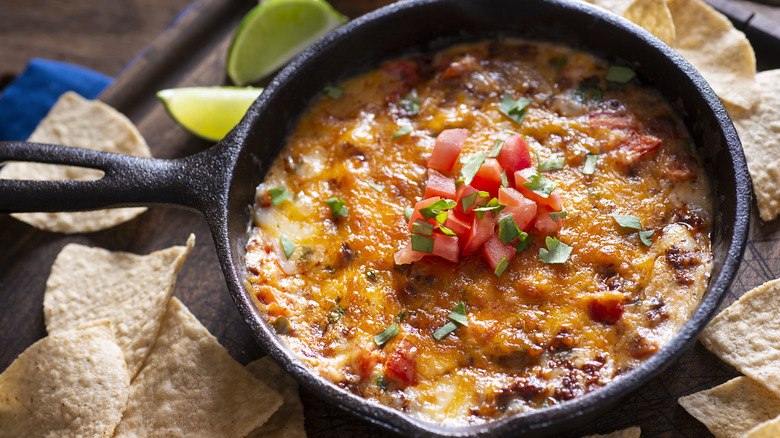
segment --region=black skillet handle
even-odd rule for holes
[[[101,179],[86,181],[63,180],[59,181],[39,181],[0,179],[0,213],[21,212],[81,211],[113,207],[124,207],[157,204],[174,204],[205,211],[204,194],[209,192],[208,179],[203,177],[203,163],[213,163],[212,157],[214,148],[193,156],[177,160],[154,159],[61,146],[26,142],[0,142],[0,162],[18,161],[70,165],[101,170],[105,173]]]

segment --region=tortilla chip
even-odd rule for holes
[[[756,77],[756,64],[755,55],[751,45],[743,33],[735,29],[727,18],[710,6],[700,0],[667,0],[676,33],[673,47],[695,67],[709,83],[717,94],[724,102],[743,109],[751,109],[762,99]]]
[[[304,418],[303,407],[299,396],[297,383],[278,366],[271,358],[267,356],[249,363],[246,367],[256,378],[282,394],[284,401],[278,411],[273,414],[267,422],[250,433],[246,438],[305,438]]]
[[[582,438],[639,438],[641,434],[641,430],[639,426],[634,426],[624,429],[620,430],[607,434],[599,435],[601,434],[590,435]]]
[[[668,7],[666,0],[636,0],[626,9],[622,15],[626,18],[644,28],[669,45],[674,43],[676,33],[671,13]]]
[[[21,354],[0,376],[0,437],[110,437],[121,418],[128,399],[129,379],[123,355],[116,343],[109,321],[103,320],[75,330],[58,332],[36,342]]]
[[[61,96],[47,115],[40,123],[28,139],[32,142],[56,144],[145,157],[152,157],[148,146],[135,127],[126,117],[112,108],[98,101],[87,100],[73,92],[67,92]],[[144,212],[146,208],[122,208],[109,210],[69,213],[25,213],[11,214],[17,219],[43,230],[65,233],[77,233],[92,232],[108,228],[130,220]],[[11,179],[44,180],[93,180],[101,177],[102,171],[77,167],[36,163],[10,162],[0,169],[0,178]]]
[[[770,221],[777,217],[780,212],[780,70],[772,70],[758,73],[756,77],[762,94],[762,100],[753,111],[734,111],[730,112],[742,143],[761,219],[765,221]]]
[[[586,2],[602,8],[622,16],[631,4],[633,0],[585,0]]]
[[[699,339],[706,348],[747,376],[761,383],[780,397],[780,324],[780,279],[776,279],[760,286],[743,295],[740,299],[715,317],[705,329]]]
[[[777,438],[780,434],[780,417],[776,417],[778,418],[760,424],[749,431],[745,436],[745,438]]]
[[[154,343],[168,302],[174,288],[177,275],[186,257],[194,245],[194,235],[190,235],[186,247],[178,246],[155,252],[144,256],[72,244],[66,245],[56,258],[46,285],[43,302],[46,327],[49,333],[77,327],[93,320],[105,318],[111,321],[116,333],[117,342],[124,353],[132,380],[138,372]]]
[[[175,296],[170,302],[164,317],[159,335],[143,367],[133,382],[127,408],[123,418],[116,430],[116,437],[134,436],[184,436],[189,437],[244,436],[265,422],[282,405],[282,396],[253,377],[247,369],[230,357],[228,353]]]
[[[780,415],[780,398],[760,384],[747,377],[738,377],[719,386],[687,396],[680,398],[678,402],[687,412],[699,420],[717,437],[742,437],[747,432],[756,426]]]

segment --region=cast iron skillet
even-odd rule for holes
[[[0,180],[0,212],[82,210],[116,206],[175,204],[200,210],[209,222],[229,291],[248,326],[264,349],[303,385],[328,400],[390,430],[413,436],[539,436],[570,429],[601,413],[669,365],[694,340],[712,316],[736,273],[745,246],[751,199],[748,174],[738,137],[722,105],[705,81],[688,63],[650,34],[617,17],[590,6],[565,0],[414,0],[394,4],[359,18],[319,41],[284,69],[252,106],[243,120],[221,143],[197,155],[177,160],[147,159],[46,145],[12,142],[0,144],[0,161],[32,161],[73,165],[101,169],[106,173],[102,180],[43,182]],[[305,107],[324,88],[377,65],[381,60],[415,52],[430,53],[456,42],[502,35],[564,43],[632,67],[641,79],[657,86],[689,126],[714,184],[716,212],[713,234],[714,265],[708,290],[697,310],[675,338],[642,365],[603,388],[572,401],[481,425],[450,427],[420,421],[398,411],[368,402],[326,381],[303,366],[276,336],[273,329],[260,315],[244,285],[246,245],[255,190]]]

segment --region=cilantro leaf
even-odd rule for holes
[[[518,244],[515,244],[515,249],[518,253],[528,248],[533,241],[533,237],[526,233],[521,231],[519,238]]]
[[[398,129],[393,135],[391,140],[394,141],[398,138],[402,136],[406,135],[412,132],[412,127],[408,125],[405,125]]]
[[[418,219],[412,225],[412,233],[414,234],[426,236],[433,236],[434,225],[426,221]]]
[[[558,156],[554,156],[549,158],[539,165],[538,170],[539,172],[543,172],[563,169],[565,162],[564,157]]]
[[[407,222],[410,220],[412,215],[414,211],[414,209],[410,207],[405,207],[404,210],[404,216]]]
[[[639,220],[636,216],[626,215],[612,215],[613,218],[618,225],[622,227],[627,228],[638,230],[642,230],[642,226]]]
[[[605,76],[606,81],[621,83],[623,84],[627,83],[637,75],[632,69],[624,66],[610,66]]]
[[[400,101],[400,106],[410,115],[415,115],[419,113],[420,106],[420,102],[418,97],[409,95]]]
[[[376,191],[381,193],[386,188],[382,185],[376,184],[371,182],[367,182],[368,185]]]
[[[285,255],[288,260],[295,250],[296,246],[291,240],[284,235],[280,235],[280,241],[283,251]]]
[[[494,273],[497,277],[501,277],[506,270],[508,266],[509,263],[506,257],[502,257],[502,258],[496,267]]]
[[[455,308],[448,316],[448,318],[457,323],[464,326],[468,326],[468,320],[465,307],[465,303],[461,301]]]
[[[540,262],[550,264],[561,264],[566,262],[572,252],[573,248],[555,238],[548,236],[545,240],[547,248],[539,248]]]
[[[399,334],[399,329],[398,324],[394,322],[383,331],[373,337],[373,341],[377,346],[381,347],[391,339]]]
[[[591,175],[595,172],[596,166],[598,159],[598,154],[587,154],[586,157],[585,162],[582,169],[582,173],[587,175]]]
[[[470,185],[474,177],[484,162],[486,157],[485,153],[480,151],[472,155],[465,163],[461,170],[461,174],[464,179],[464,184]]]
[[[345,201],[338,198],[331,198],[323,202],[331,208],[331,212],[332,216],[337,217],[348,217],[349,213],[349,208],[345,205]]]
[[[567,215],[567,211],[563,210],[559,212],[550,212],[549,214],[552,219],[556,222],[561,218],[565,218]]]
[[[416,234],[412,234],[411,237],[412,250],[429,254],[433,254],[434,239],[431,237]]]
[[[284,186],[280,186],[269,190],[269,194],[271,198],[272,206],[276,206],[283,202],[289,198],[289,194]]]
[[[453,331],[457,329],[457,325],[452,322],[447,322],[444,326],[440,328],[435,332],[434,331],[433,337],[438,341],[446,336]]]
[[[496,140],[487,156],[487,157],[492,158],[497,158],[500,154],[501,149],[505,142],[504,140]]]
[[[654,233],[655,230],[649,230],[645,231],[641,231],[638,233],[641,242],[648,247],[652,245],[653,241],[650,238]]]
[[[529,176],[528,181],[523,183],[523,187],[524,186],[535,193],[545,198],[549,197],[550,193],[557,187],[557,184],[551,181],[540,174],[536,173]]]
[[[500,219],[498,223],[499,229],[499,237],[504,245],[509,244],[519,237],[521,232],[519,228],[516,224],[512,216],[508,215]]]
[[[323,92],[329,97],[333,99],[339,99],[342,95],[344,90],[342,88],[334,86],[328,86],[324,87]]]
[[[527,108],[530,104],[532,100],[521,98],[516,100],[512,98],[510,94],[505,92],[502,97],[502,101],[499,106],[499,111],[517,123],[521,124],[526,113]]]
[[[419,209],[419,213],[427,220],[433,218],[435,218],[442,213],[453,208],[457,205],[456,201],[445,199],[440,199],[423,208]]]

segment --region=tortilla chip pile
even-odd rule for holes
[[[716,437],[780,437],[780,278],[764,284],[749,292],[714,318],[698,339],[709,350],[744,374],[717,387],[681,398],[679,402],[689,413],[705,424]]]
[[[112,108],[98,101],[87,100],[73,92],[67,92],[61,96],[44,119],[39,124],[28,140],[33,142],[62,145],[144,157],[152,157],[150,151],[145,141],[136,128],[126,117]],[[144,212],[147,208],[120,208],[108,210],[66,213],[17,213],[12,216],[39,229],[64,233],[78,233],[99,231],[130,220]],[[71,166],[21,162],[9,162],[0,171],[0,178],[11,179],[42,180],[94,180],[102,177],[102,172],[97,170]]]
[[[729,19],[701,0],[587,0],[587,1],[624,17],[645,28],[675,49],[693,65],[709,83],[720,98],[732,119],[742,142],[761,219],[766,222],[775,219],[780,212],[780,70],[766,71],[756,74],[756,61],[753,49],[744,34],[733,27]]]
[[[0,376],[0,437],[40,436],[75,437],[148,436],[305,437],[302,407],[295,382],[267,357],[245,367],[236,362],[189,310],[172,294],[178,272],[195,242],[192,235],[185,246],[168,248],[144,256],[67,244],[55,261],[44,293],[44,313],[48,336],[29,347]]]

